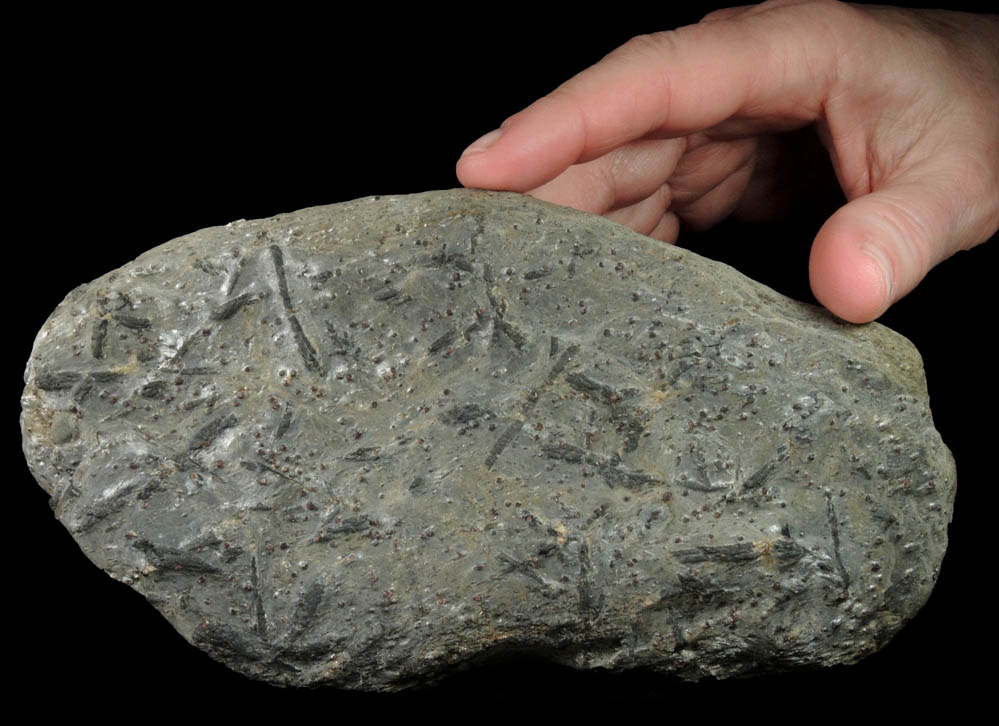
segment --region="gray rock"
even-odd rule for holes
[[[130,264],[72,292],[45,323],[27,365],[22,420],[25,457],[60,519],[95,563],[148,598],[183,636],[242,674],[277,683],[389,690],[432,681],[448,671],[509,652],[532,652],[582,669],[648,667],[692,679],[853,662],[883,645],[926,602],[943,556],[955,489],[954,462],[932,424],[919,355],[908,341],[880,325],[843,325],[818,309],[789,300],[722,265],[639,236],[610,222],[515,195],[454,191],[358,201],[196,232],[153,249]]]

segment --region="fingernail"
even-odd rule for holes
[[[873,260],[877,265],[881,272],[883,283],[883,290],[884,294],[881,307],[882,312],[888,308],[891,304],[894,296],[894,283],[893,266],[881,247],[873,244],[863,243],[860,246],[861,251]]]
[[[503,134],[503,129],[496,129],[486,134],[473,143],[462,152],[462,157],[471,154],[476,154],[481,153],[489,149]]]

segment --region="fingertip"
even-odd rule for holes
[[[865,323],[877,319],[891,304],[892,283],[891,265],[882,251],[861,235],[841,231],[827,233],[823,228],[812,247],[809,264],[809,272],[812,291],[819,302],[834,314],[848,322]]]
[[[478,155],[487,151],[502,137],[503,131],[502,127],[487,133],[471,144],[462,152],[462,157]]]
[[[467,147],[463,152],[456,165],[456,174],[461,184],[466,187],[479,188],[500,188],[495,185],[495,165],[492,161],[488,152],[492,149],[503,135],[502,127],[485,134]]]
[[[488,133],[472,144],[459,160],[456,169],[459,179],[465,186],[489,189],[525,192],[538,187],[554,178],[579,160],[585,139],[578,115],[572,111],[572,102],[567,98],[550,96],[537,101],[526,109],[510,117],[496,130]]]
[[[651,231],[646,235],[650,237],[671,245],[676,243],[679,233],[680,222],[678,217],[675,213],[667,212]]]

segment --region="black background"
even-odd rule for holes
[[[64,294],[164,241],[199,228],[375,194],[398,194],[457,186],[453,166],[464,146],[632,36],[696,21],[710,7],[680,10],[618,17],[541,19],[535,10],[468,8],[468,17],[375,10],[362,19],[290,15],[208,19],[195,16],[61,18],[58,28],[28,27],[33,39],[14,72],[12,118],[19,124],[7,150],[29,162],[7,165],[19,190],[7,217],[24,226],[7,245],[16,260],[5,273],[20,329],[9,352],[20,378],[35,333]],[[277,689],[233,674],[184,642],[144,599],[91,566],[51,511],[20,457],[11,458],[4,586],[10,632],[8,658],[25,685],[15,689],[14,700],[50,692],[54,703],[99,712],[179,707],[206,699],[225,708],[321,706],[331,716],[353,705],[373,709],[397,703],[520,709],[537,697],[556,707],[610,700],[661,699],[718,715],[740,703],[794,723],[802,698],[841,705],[861,696],[892,708],[976,689],[983,672],[968,659],[992,644],[992,595],[984,590],[994,563],[995,497],[995,303],[992,290],[997,253],[995,242],[952,257],[881,320],[913,341],[924,355],[935,421],[958,463],[959,490],[949,549],[935,592],[921,613],[883,651],[852,667],[739,681],[687,684],[642,672],[623,675],[584,673],[523,659],[458,674],[431,689],[399,696]],[[684,234],[679,243],[734,266],[791,296],[808,300],[807,261],[809,242],[836,199],[804,204],[780,222],[754,225],[727,222],[708,234]],[[19,379],[8,394],[8,422],[13,415]]]

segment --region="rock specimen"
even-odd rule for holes
[[[165,244],[69,295],[44,325],[27,366],[21,430],[28,463],[61,520],[96,564],[145,595],[184,637],[247,676],[284,684],[392,690],[426,682],[490,656],[529,651],[580,668],[649,667],[691,679],[852,662],[882,646],[927,600],[943,555],[955,488],[954,464],[931,421],[920,358],[909,342],[879,325],[852,326],[781,296],[723,265],[642,237],[603,219],[508,194],[451,191],[363,200],[204,230]]]

